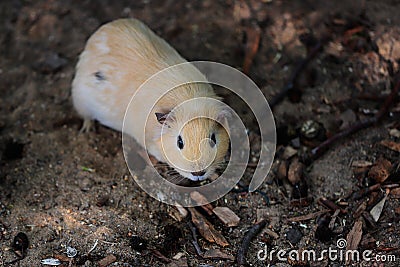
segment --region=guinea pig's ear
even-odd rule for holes
[[[172,118],[169,112],[167,113],[160,113],[156,112],[155,115],[158,122],[162,125],[164,124],[169,127],[168,122],[172,120]]]
[[[219,119],[226,118],[226,119],[231,117],[232,115],[230,110],[226,108],[223,108],[219,113],[217,117],[217,119]]]
[[[168,113],[160,113],[156,112],[155,115],[157,119],[157,120],[160,124],[164,124],[164,123],[168,116]]]
[[[228,119],[232,116],[230,110],[226,109],[222,109],[217,116],[216,121],[219,122],[229,133],[229,130]]]

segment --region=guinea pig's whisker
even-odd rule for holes
[[[170,166],[166,163],[164,162],[158,162],[154,165],[161,165]]]
[[[170,175],[179,175],[179,173],[174,170],[169,170],[165,172],[165,174]]]
[[[186,178],[178,174],[177,175],[170,177],[169,177],[168,181],[172,182],[170,183],[178,184],[185,180]]]
[[[170,166],[166,163],[157,163],[153,166],[156,167],[168,167]]]
[[[228,166],[228,164],[235,167],[239,167],[243,166],[248,167],[255,167],[259,164],[256,162],[252,162],[250,163],[229,163],[231,164],[227,163],[222,163],[219,165],[217,166],[219,167],[226,166],[224,167]]]
[[[163,173],[168,176],[168,178],[176,177],[177,175],[179,178],[180,174],[178,172],[172,169],[168,170]]]

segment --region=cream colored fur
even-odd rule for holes
[[[141,22],[135,19],[120,19],[104,25],[97,30],[89,39],[80,57],[77,65],[76,74],[72,84],[72,96],[74,106],[80,115],[85,119],[85,128],[90,120],[97,120],[101,123],[118,131],[122,131],[123,122],[125,111],[131,98],[138,88],[149,78],[156,73],[170,66],[186,62],[169,44],[159,37]],[[146,147],[150,153],[160,160],[168,163],[184,176],[193,180],[203,179],[210,175],[222,160],[228,149],[229,139],[225,130],[215,121],[225,114],[222,105],[210,104],[203,100],[196,101],[193,105],[186,105],[173,111],[169,119],[169,127],[162,132],[162,126],[156,119],[155,112],[168,113],[182,102],[198,97],[209,97],[218,99],[210,85],[193,83],[188,85],[182,85],[166,94],[154,107],[150,115],[146,132],[133,126],[127,128],[127,134],[131,135],[143,146],[146,138]],[[164,75],[151,90],[145,91],[142,97],[144,102],[152,94],[160,94],[161,89],[186,80],[205,80],[204,76],[193,66],[179,71],[170,72]],[[135,119],[142,122],[146,119],[143,113],[144,108],[139,104],[129,109]],[[213,132],[217,137],[217,145],[213,148],[204,141],[209,139]],[[181,151],[177,146],[177,135],[182,135],[185,145]],[[190,173],[204,169],[208,172],[202,177],[195,177]],[[196,119],[188,122],[194,115],[208,117],[212,119]],[[103,79],[96,78],[96,72],[100,75]]]

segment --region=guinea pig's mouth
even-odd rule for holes
[[[206,174],[200,176],[196,176],[190,173],[189,176],[185,176],[189,179],[193,181],[200,181],[204,180],[209,176]]]
[[[201,173],[196,173],[195,174],[188,172],[177,171],[182,175],[182,176],[192,181],[198,182],[196,181],[202,181],[208,178],[210,174],[210,170],[209,172],[208,170]]]

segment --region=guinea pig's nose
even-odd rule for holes
[[[194,176],[202,176],[207,172],[204,170],[196,172],[192,172],[190,173]]]

